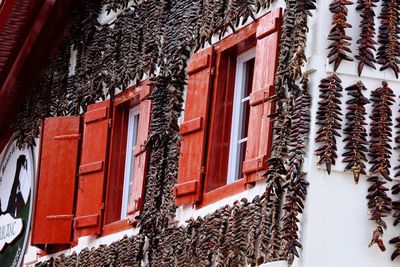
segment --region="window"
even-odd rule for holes
[[[141,211],[144,186],[144,181],[147,168],[147,151],[144,150],[144,144],[147,139],[149,128],[150,119],[151,101],[146,98],[150,93],[151,89],[147,82],[143,82],[140,86],[134,87],[116,96],[114,103],[113,116],[113,126],[110,143],[110,159],[106,197],[105,218],[105,225],[112,224],[138,215]]]
[[[126,155],[125,164],[125,170],[124,179],[122,200],[121,219],[126,219],[128,214],[128,206],[130,198],[133,182],[133,174],[135,157],[134,153],[136,149],[139,124],[140,109],[139,107],[135,107],[130,109],[128,123]]]
[[[174,189],[177,205],[192,204],[202,206],[240,192],[262,178],[267,168],[266,162],[269,156],[272,139],[272,122],[269,116],[274,110],[274,104],[267,100],[274,94],[274,78],[277,65],[282,9],[277,9],[222,40],[216,44],[193,55],[188,66],[188,81],[184,121],[180,126],[180,132],[182,136],[181,153],[179,164],[178,182]]]
[[[243,178],[242,166],[244,162],[246,149],[249,120],[250,107],[249,102],[253,81],[255,57],[255,49],[253,48],[237,57],[237,64],[235,87],[232,120],[229,158],[228,171],[228,179],[227,184],[232,183]]]
[[[131,227],[128,223],[135,224],[134,218],[142,212],[142,204],[148,156],[144,145],[148,135],[150,120],[151,102],[148,98],[152,89],[147,82],[130,89],[116,96],[113,102],[108,100],[89,105],[86,113],[76,117],[47,118],[42,125],[40,142],[38,172],[38,186],[32,232],[32,244],[48,251],[65,249],[82,236],[107,234]],[[63,195],[58,191],[63,188]]]

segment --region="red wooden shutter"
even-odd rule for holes
[[[195,54],[192,58],[188,67],[188,76],[189,74],[187,89],[186,107],[184,117],[185,121],[180,128],[180,132],[183,137],[181,147],[181,154],[179,162],[178,183],[174,188],[174,192],[176,197],[176,204],[179,205],[194,203],[201,199],[202,189],[202,180],[204,169],[206,132],[208,117],[209,101],[211,89],[213,60],[213,49],[212,47]]]
[[[110,120],[110,101],[104,101],[99,103],[93,104],[88,107],[88,111],[84,115],[84,122],[83,137],[81,153],[81,161],[79,169],[79,178],[77,194],[76,217],[74,221],[75,238],[88,235],[101,234],[101,227],[104,205],[104,192],[105,188],[107,159],[109,138]]]
[[[148,137],[149,131],[151,108],[151,101],[147,98],[150,94],[151,90],[150,86],[146,84],[142,86],[140,93],[140,109],[138,133],[137,140],[137,144],[134,153],[133,181],[131,191],[130,202],[128,208],[128,212],[129,218],[131,222],[135,221],[135,217],[142,213],[146,173],[148,161],[148,153],[144,146],[146,141]]]
[[[37,193],[32,235],[32,245],[42,246],[47,245],[68,245],[72,240],[72,227],[77,168],[78,160],[78,152],[80,133],[80,117],[64,117],[60,118],[47,118],[42,125],[41,134],[41,141]]]
[[[262,174],[267,167],[266,162],[269,156],[272,142],[272,121],[268,116],[274,111],[274,104],[266,100],[274,94],[274,79],[277,65],[278,57],[280,34],[280,30],[282,10],[279,9],[259,19],[257,31],[257,42],[253,86],[250,98],[250,116],[249,121],[248,140],[245,161],[243,165],[243,172],[247,183],[251,183],[262,178]]]

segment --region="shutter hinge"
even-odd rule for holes
[[[200,171],[201,175],[205,175],[206,173],[206,171],[205,166],[202,166],[201,169],[201,173]]]
[[[110,128],[112,127],[112,119],[109,119],[108,122],[109,129]]]
[[[213,66],[210,71],[210,75],[214,76],[216,74],[216,70],[215,66]]]
[[[101,206],[101,210],[105,210],[105,203],[102,203]]]

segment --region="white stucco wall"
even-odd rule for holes
[[[375,225],[369,221],[366,196],[368,185],[365,177],[361,177],[359,185],[355,185],[351,173],[343,172],[344,166],[340,157],[330,176],[321,168],[316,167],[317,158],[312,155],[318,146],[314,141],[318,127],[315,123],[315,116],[318,108],[319,94],[318,86],[321,79],[331,74],[332,68],[327,62],[328,45],[327,36],[329,32],[332,17],[328,10],[330,1],[324,0],[318,0],[318,11],[313,12],[314,16],[309,22],[310,32],[308,38],[307,54],[309,61],[305,69],[313,69],[317,70],[310,76],[310,92],[313,98],[310,140],[308,147],[308,157],[304,166],[310,185],[304,214],[301,226],[301,241],[304,247],[301,253],[301,259],[296,261],[294,266],[299,267],[366,267],[397,266],[399,262],[390,262],[390,255],[394,247],[388,244],[388,240],[398,235],[399,230],[391,226],[393,219],[387,218],[389,229],[384,236],[388,251],[382,254],[376,246],[367,248]],[[255,187],[237,195],[197,210],[187,206],[178,208],[177,219],[182,223],[190,217],[202,216],[226,204],[231,204],[235,201],[245,196],[250,200],[258,194],[262,194],[265,187],[265,182],[258,182]],[[366,67],[361,79],[368,89],[365,96],[370,97],[370,92],[381,85],[382,80],[387,80],[397,96],[400,96],[400,83],[390,71],[381,72],[372,70]],[[125,234],[132,235],[137,233],[137,228],[120,233],[100,238],[90,237],[81,238],[77,247],[71,250],[78,252],[85,247],[95,247],[121,239]],[[343,87],[349,86],[360,80],[357,76],[357,62],[343,62],[337,73],[343,81]],[[349,6],[349,21],[353,26],[349,33],[353,38],[353,55],[356,50],[355,43],[359,36],[359,14],[355,9],[356,5]],[[33,265],[38,258],[36,248],[30,247],[25,258],[25,262]],[[396,166],[399,153],[393,150],[392,166]],[[343,138],[338,138],[339,156],[343,153]],[[398,108],[400,101],[396,98],[397,103],[393,106],[394,118],[398,116]],[[111,21],[113,17],[103,14],[99,21],[106,22]],[[345,115],[346,92],[343,92],[342,109]],[[272,8],[283,5],[275,3]],[[367,105],[367,110],[371,111],[371,105]],[[72,251],[65,251],[61,253],[68,254]],[[377,27],[381,24],[376,20]],[[49,257],[44,257],[39,260],[43,260]]]

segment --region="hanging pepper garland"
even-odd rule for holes
[[[383,66],[379,69],[382,71],[390,68],[398,79],[400,70],[399,63],[399,56],[400,42],[399,38],[400,28],[399,22],[400,14],[400,6],[397,0],[382,0],[382,9],[381,13],[379,17],[381,20],[381,25],[379,28],[379,32],[378,41],[380,45],[377,54],[377,62]]]
[[[397,226],[400,222],[400,201],[398,197],[396,201],[393,199],[392,203],[393,215],[394,221],[393,226]],[[391,256],[391,259],[394,260],[400,255],[400,236],[396,236],[389,241],[389,243],[394,245],[395,249]],[[396,133],[395,139],[396,147],[393,149],[399,150],[400,148],[400,117],[396,118],[397,123],[395,127],[397,129],[395,135]],[[397,196],[397,198],[400,193],[400,181],[397,180],[395,184],[391,189],[392,195]],[[395,167],[396,172],[394,175],[397,179],[400,175],[400,171],[397,171],[400,169],[400,165],[399,165]]]
[[[69,41],[64,40],[60,45],[54,58],[48,65],[47,69],[43,74],[41,78],[34,88],[31,90],[29,100],[18,114],[14,123],[15,126],[19,132],[17,144],[20,148],[30,145],[35,145],[35,140],[39,135],[39,129],[42,120],[47,117],[52,116],[61,116],[68,115],[69,103],[70,99],[68,97],[71,91],[69,84],[69,80],[68,76],[69,72],[69,61],[71,53]]]
[[[303,91],[295,84],[301,76],[301,68],[306,60],[304,53],[306,44],[307,20],[315,6],[315,0],[286,0],[286,5],[276,86],[277,112],[274,116],[275,124],[274,146],[267,175],[270,179],[265,193],[251,202],[244,199],[230,207],[224,207],[205,217],[192,220],[183,228],[171,224],[175,215],[175,201],[171,192],[177,177],[179,149],[179,129],[177,121],[182,109],[182,95],[186,80],[186,66],[192,52],[200,48],[215,35],[222,36],[225,32],[254,17],[260,8],[269,7],[273,0],[195,0],[133,1],[130,8],[126,1],[105,0],[107,12],[125,8],[110,25],[98,25],[97,18],[102,6],[96,1],[84,1],[70,32],[73,47],[77,52],[77,64],[74,75],[65,86],[65,96],[69,99],[68,114],[78,114],[90,104],[108,95],[112,98],[117,88],[123,90],[136,80],[141,80],[144,74],[149,75],[154,89],[150,97],[153,104],[151,116],[150,136],[145,146],[150,149],[150,167],[147,179],[144,209],[140,224],[141,237],[133,238],[136,244],[130,265],[137,266],[145,254],[151,266],[161,263],[191,262],[196,266],[208,266],[213,259],[221,266],[243,264],[247,261],[251,266],[284,258],[291,260],[292,256],[286,255],[287,250],[281,251],[281,235],[297,236],[297,231],[280,229],[281,209],[284,191],[294,193],[295,187],[281,187],[287,177],[287,159],[288,147],[294,101]],[[112,250],[102,246],[100,250],[84,251],[79,255],[66,257],[72,261],[84,263],[86,257],[94,257],[97,263],[106,254],[118,262],[121,256],[120,249],[112,245]],[[31,97],[26,107],[36,106]],[[144,248],[143,236],[147,239],[148,245]],[[41,95],[42,88],[38,88],[35,94]],[[51,116],[52,111],[40,115]],[[38,107],[46,107],[46,103],[41,103]],[[22,117],[26,121],[26,111]],[[104,91],[103,84],[109,90]]]
[[[298,225],[298,216],[303,212],[305,200],[309,183],[305,179],[305,173],[301,172],[306,152],[306,142],[310,128],[310,116],[311,98],[309,94],[309,83],[308,78],[306,75],[302,81],[302,87],[300,95],[294,100],[295,108],[293,114],[289,139],[290,150],[289,151],[289,162],[288,173],[286,179],[287,183],[283,186],[288,189],[283,207],[284,213],[281,220],[282,228],[282,242],[280,250],[281,256],[287,260],[290,266],[293,262],[295,256],[299,257],[298,248],[302,248],[299,240]]]
[[[375,24],[374,20],[376,15],[374,9],[379,1],[377,0],[358,0],[358,4],[356,10],[361,11],[360,15],[362,19],[360,23],[360,30],[361,28],[360,38],[357,42],[358,46],[358,54],[354,57],[359,60],[358,67],[358,75],[361,76],[363,70],[366,65],[376,70],[375,63],[377,62],[375,58],[374,51],[376,51],[376,47],[377,43],[374,39],[376,31],[375,30]]]
[[[388,86],[387,82],[382,82],[382,86],[371,93],[371,101],[373,104],[373,109],[370,117],[372,121],[371,122],[370,143],[369,154],[371,158],[370,162],[372,165],[369,171],[372,175],[380,175],[387,180],[391,182],[390,171],[390,166],[391,168],[390,159],[392,154],[391,150],[392,148],[390,144],[392,135],[391,130],[392,121],[391,120],[392,114],[391,107],[395,101],[394,98],[395,96],[392,89]]]
[[[373,104],[373,109],[371,117],[371,125],[369,154],[371,158],[370,162],[372,166],[369,171],[373,176],[367,180],[372,184],[369,188],[367,197],[368,201],[368,207],[370,210],[370,220],[375,221],[376,225],[370,245],[377,244],[382,251],[386,249],[382,239],[383,233],[387,228],[384,218],[390,215],[391,211],[391,199],[387,194],[388,189],[385,185],[386,181],[391,181],[390,174],[390,166],[391,148],[390,144],[392,135],[390,126],[392,125],[391,119],[392,113],[390,107],[394,102],[394,94],[391,88],[389,88],[387,83],[383,82],[381,87],[372,92],[371,97],[371,101]]]
[[[331,51],[328,53],[329,63],[334,65],[334,71],[336,71],[340,65],[343,60],[349,61],[353,61],[352,57],[347,54],[352,52],[350,48],[352,38],[346,34],[346,29],[353,27],[347,22],[348,10],[347,6],[353,4],[353,2],[346,0],[333,0],[329,7],[330,12],[333,13],[332,28],[329,35],[328,40],[332,41],[328,48]]]
[[[393,226],[397,226],[400,222],[400,200],[395,201],[393,200],[392,202],[393,216],[395,220],[393,224]],[[392,261],[396,259],[400,254],[400,236],[395,236],[397,237],[390,239],[389,243],[394,245],[395,246],[395,250],[393,252],[391,256]],[[398,196],[400,193],[400,182],[398,181],[392,188],[392,194]]]
[[[307,22],[307,18],[312,15],[310,11],[316,8],[314,0],[307,0],[301,1],[287,0],[284,15],[281,38],[281,46],[275,84],[275,96],[271,99],[276,101],[276,112],[270,116],[274,119],[274,137],[270,160],[268,160],[269,168],[265,175],[268,182],[266,191],[263,196],[267,202],[266,204],[269,210],[266,222],[268,223],[262,225],[267,233],[262,239],[261,245],[267,253],[260,256],[264,262],[268,262],[287,258],[281,250],[282,232],[280,224],[281,208],[283,201],[284,189],[290,194],[290,188],[283,189],[282,185],[285,181],[287,174],[286,168],[287,164],[289,138],[291,126],[291,118],[294,106],[292,93],[296,97],[300,92],[299,88],[296,84],[296,80],[301,77],[301,68],[307,60],[304,54],[306,44],[305,39],[308,31]],[[291,231],[288,235],[294,234]]]
[[[355,84],[346,88],[345,89],[351,98],[346,102],[348,111],[346,115],[346,126],[343,131],[345,136],[343,141],[347,144],[344,147],[346,151],[343,155],[343,162],[347,163],[345,170],[352,171],[355,182],[357,185],[361,174],[366,176],[366,171],[365,171],[367,159],[365,153],[368,152],[367,132],[365,126],[367,125],[365,117],[366,113],[365,107],[370,101],[363,95],[363,91],[367,90],[363,83],[360,81]]]
[[[341,79],[334,74],[333,75],[322,80],[320,86],[320,98],[323,99],[319,102],[319,106],[317,114],[317,124],[321,126],[317,133],[316,142],[322,144],[315,152],[316,155],[320,157],[318,164],[319,165],[325,164],[327,173],[330,174],[332,165],[335,165],[337,157],[337,137],[341,136],[339,131],[341,128],[342,115],[340,106],[341,102],[340,98],[342,97],[341,91],[343,90],[341,83]]]

